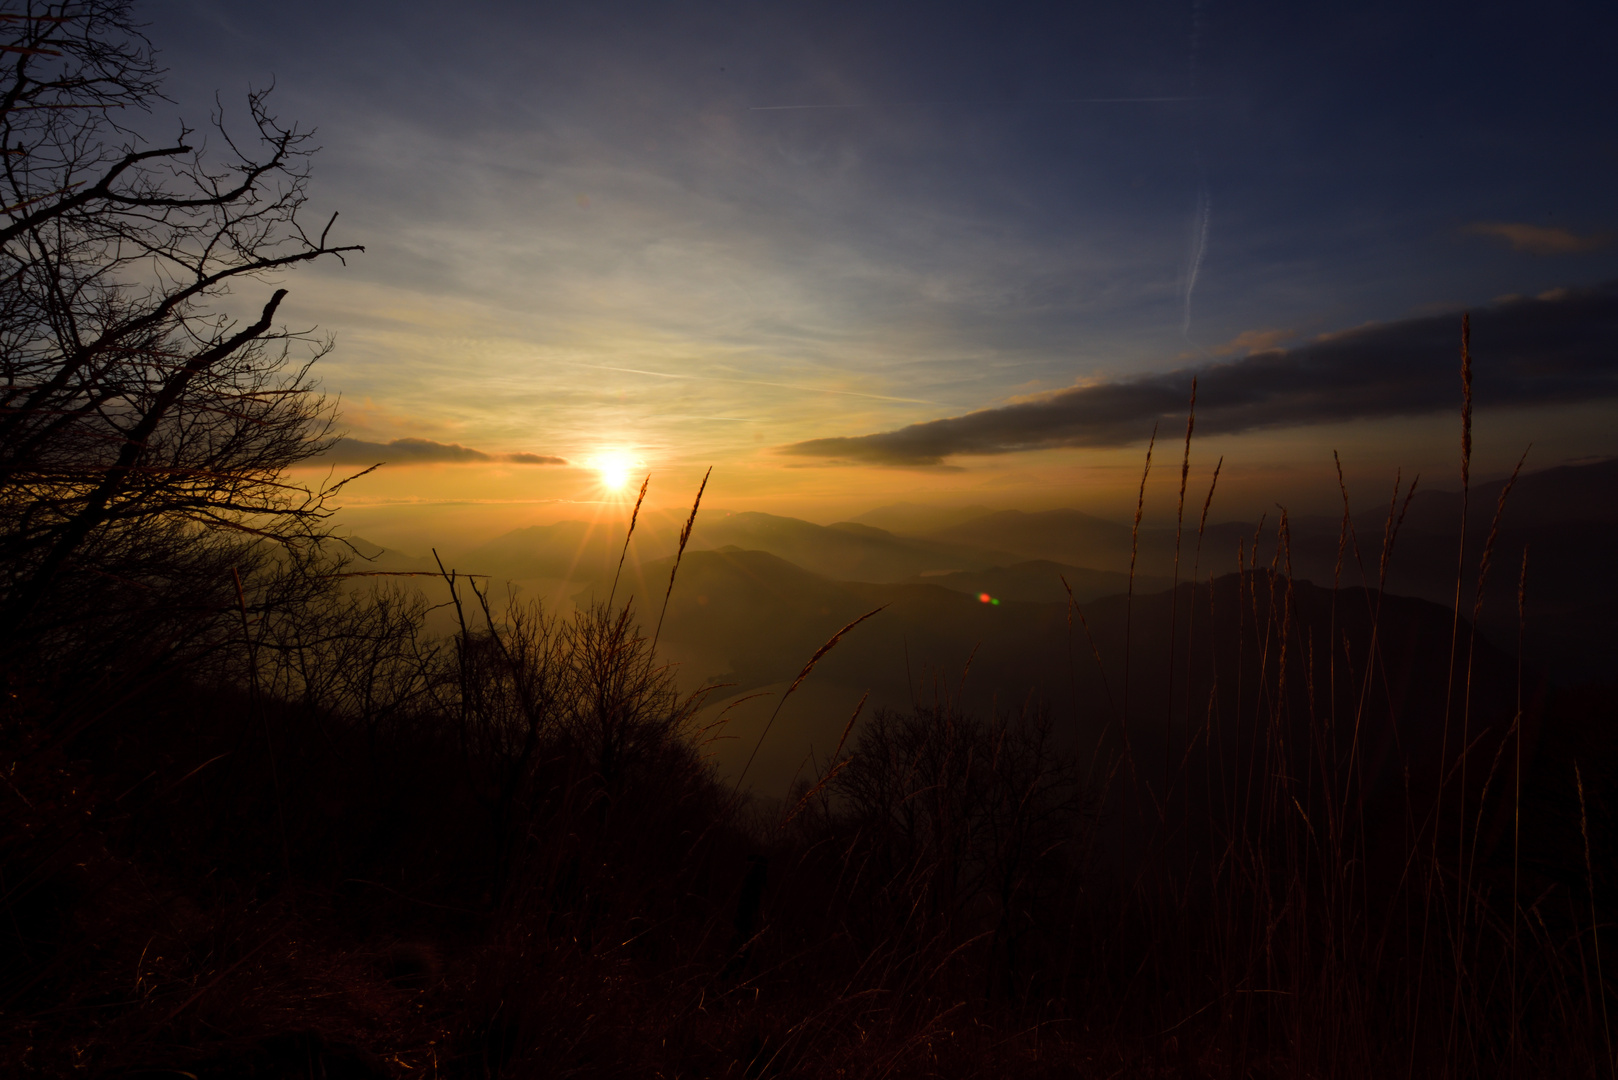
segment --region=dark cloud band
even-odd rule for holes
[[[338,439],[328,451],[320,456],[320,460],[339,464],[370,465],[382,462],[397,464],[426,463],[506,463],[526,465],[566,465],[565,459],[529,453],[491,454],[457,444],[446,444],[419,438],[403,438],[381,443],[344,437]]]
[[[783,447],[782,453],[885,465],[935,465],[956,454],[993,454],[1054,447],[1112,447],[1144,440],[1156,421],[1183,420],[1192,376],[1199,378],[1198,432],[1219,433],[1426,413],[1459,406],[1459,314],[1377,324],[1326,336],[1296,347],[1264,351],[1230,362],[1072,388],[1031,400],[865,436],[815,439]],[[1479,406],[1528,406],[1618,397],[1618,284],[1499,301],[1472,316],[1475,400]]]

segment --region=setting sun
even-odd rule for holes
[[[637,463],[630,454],[620,451],[608,451],[597,455],[592,462],[598,472],[602,486],[610,490],[616,491],[624,489],[629,483],[631,473]]]

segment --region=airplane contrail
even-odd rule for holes
[[[1199,139],[1194,137],[1192,155],[1198,177],[1197,210],[1193,222],[1192,246],[1187,276],[1182,324],[1182,337],[1195,348],[1201,349],[1190,337],[1193,295],[1207,249],[1210,214],[1210,198],[1206,170]],[[1203,0],[1192,0],[1190,33],[1188,45],[1188,79],[1192,97],[1199,97],[1200,74],[1199,65],[1203,32]]]
[[[1011,107],[1027,105],[1056,105],[1081,104],[1179,102],[1196,100],[1193,96],[1150,96],[1146,97],[1105,97],[1062,99],[1040,99],[1029,101],[989,101],[949,100],[826,105],[821,104],[750,106],[748,111],[853,110],[875,108],[950,105],[969,105],[999,107]]]
[[[1206,183],[1199,184],[1196,215],[1193,221],[1193,235],[1185,293],[1182,327],[1182,336],[1190,343],[1189,331],[1191,323],[1193,294],[1206,253],[1210,219],[1210,195]]]

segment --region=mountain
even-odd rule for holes
[[[1365,708],[1361,669],[1375,621],[1382,659],[1373,675],[1377,721],[1365,720],[1365,766],[1386,793],[1400,787],[1396,760],[1433,766],[1439,751],[1452,616],[1441,604],[1389,596],[1378,606],[1374,593],[1359,588],[1334,592],[1301,581],[1272,594],[1268,574],[1225,575],[1212,582],[1132,599],[1112,594],[1086,603],[1070,623],[1067,603],[1004,602],[994,606],[938,584],[834,582],[763,552],[729,549],[686,553],[661,631],[660,648],[682,664],[682,685],[717,684],[707,718],[723,722],[711,750],[721,769],[734,774],[758,750],[748,781],[760,792],[779,791],[812,758],[828,755],[857,701],[868,694],[867,708],[939,702],[979,713],[1047,707],[1056,720],[1061,744],[1088,757],[1133,745],[1136,771],[1148,785],[1161,785],[1165,753],[1182,754],[1192,733],[1209,720],[1208,694],[1220,701],[1216,715],[1253,717],[1256,702],[1241,699],[1288,662],[1286,724],[1306,725],[1328,715],[1350,716]],[[1516,694],[1516,667],[1505,654],[1479,639],[1472,668],[1474,735],[1508,726]],[[875,610],[821,658],[807,680],[783,706],[781,695],[814,653],[849,623]],[[1270,700],[1260,713],[1284,707]]]
[[[749,512],[707,519],[699,518],[691,543],[698,548],[738,547],[750,550],[766,551],[815,572],[848,580],[890,583],[930,573],[985,569],[1018,561],[1014,555],[989,545],[977,545],[945,539],[903,537],[867,524],[851,522],[822,526],[792,518]]]
[[[347,571],[354,574],[438,573],[438,567],[431,557],[414,557],[355,536],[327,542],[327,548],[332,554],[346,557],[348,561]]]
[[[1520,528],[1530,523],[1564,526],[1580,523],[1618,525],[1618,458],[1586,464],[1560,466],[1521,474],[1510,491],[1502,517],[1502,524]],[[1406,519],[1407,526],[1424,531],[1454,531],[1460,519],[1462,497],[1460,491],[1420,491],[1412,500]],[[1486,530],[1491,521],[1506,479],[1473,486],[1468,497],[1468,520],[1472,529]]]
[[[690,580],[708,572],[698,553],[719,554],[734,564],[745,552],[762,553],[825,581],[932,589],[970,606],[982,592],[1008,603],[1064,604],[1063,574],[1082,602],[1127,591],[1133,541],[1136,596],[1167,588],[1174,568],[1175,530],[1145,527],[1133,536],[1131,526],[1074,510],[983,512],[955,521],[971,509],[928,512],[900,505],[827,526],[765,513],[699,513],[672,604],[681,604]],[[1529,553],[1523,634],[1527,657],[1565,684],[1610,679],[1618,642],[1618,464],[1611,461],[1525,473],[1510,491],[1493,545],[1477,623],[1495,644],[1514,652],[1518,634],[1517,589],[1525,547]],[[1345,536],[1339,517],[1292,517],[1283,545],[1275,512],[1256,522],[1225,521],[1181,537],[1179,579],[1218,577],[1239,568],[1271,567],[1320,585],[1378,587],[1387,517],[1386,506],[1356,513]],[[600,599],[611,593],[623,545],[622,523],[566,522],[517,530],[474,548],[441,548],[450,568],[489,575],[493,583],[518,582],[526,594],[564,604],[586,582]],[[1455,603],[1460,504],[1458,492],[1418,490],[1394,536],[1386,577],[1386,591],[1451,606]],[[662,604],[684,511],[644,513],[624,563],[616,595],[634,595],[643,611]],[[1466,568],[1459,587],[1464,616],[1472,615],[1478,597],[1477,572],[1503,481],[1475,487],[1469,499]],[[379,555],[378,569],[435,570],[435,562],[390,552]],[[755,573],[751,588],[786,589],[786,570]],[[872,522],[944,525],[922,535],[900,535]],[[826,589],[799,580],[784,597]]]
[[[850,521],[880,528],[897,534],[910,535],[924,535],[991,514],[991,508],[978,505],[962,507],[941,507],[910,503],[899,503],[881,507],[856,515]]]
[[[1393,533],[1385,580],[1386,591],[1452,606],[1459,594],[1464,616],[1478,611],[1480,628],[1497,643],[1514,651],[1518,633],[1518,589],[1524,551],[1528,552],[1523,629],[1527,657],[1565,684],[1612,678],[1618,643],[1618,460],[1551,468],[1519,476],[1506,499],[1492,543],[1489,570],[1479,594],[1479,565],[1506,481],[1498,480],[1473,488],[1467,500],[1466,561],[1457,590],[1462,493],[1419,488]],[[1389,524],[1386,505],[1356,512],[1345,536],[1340,517],[1312,516],[1289,519],[1287,543],[1280,543],[1277,512],[1249,522],[1227,521],[1209,525],[1200,539],[1191,531],[1182,538],[1180,576],[1187,579],[1195,565],[1199,579],[1241,566],[1274,566],[1304,580],[1377,588],[1382,581],[1384,540]],[[1071,510],[1036,512],[1005,511],[987,514],[928,533],[926,539],[1011,551],[1027,560],[1047,560],[1124,574],[1130,567],[1131,526]],[[1172,573],[1176,538],[1172,528],[1142,528],[1133,540],[1137,584]]]
[[[1035,512],[1009,510],[992,513],[932,532],[927,537],[937,542],[962,544],[1009,551],[1025,560],[1042,560],[1126,572],[1129,568],[1132,527],[1071,509]]]
[[[793,518],[755,512],[699,514],[687,551],[713,550],[734,547],[770,553],[814,572],[842,579],[882,582],[907,580],[924,574],[983,570],[1020,561],[1013,554],[944,541],[898,536],[873,526],[850,522],[824,526]],[[502,579],[563,578],[575,581],[595,581],[612,576],[624,547],[622,525],[566,521],[520,529],[473,548],[445,553],[458,569]],[[670,516],[648,514],[640,521],[626,557],[626,569],[673,556],[681,523]]]
[[[461,571],[486,574],[496,579],[560,578],[578,580],[599,577],[617,557],[624,536],[618,527],[573,520],[515,530],[471,549],[452,553],[453,561]]]
[[[913,578],[910,583],[938,585],[976,597],[986,593],[992,598],[1013,601],[1062,604],[1067,602],[1069,587],[1076,600],[1082,603],[1104,596],[1123,594],[1130,590],[1130,579],[1126,573],[1078,567],[1044,560],[1034,560],[980,571],[959,571]],[[1171,587],[1170,578],[1137,575],[1133,587],[1137,594],[1160,592]]]
[[[1618,668],[1618,516],[1618,461],[1605,461],[1587,465],[1565,466],[1521,475],[1500,505],[1505,480],[1477,486],[1468,496],[1464,566],[1460,561],[1462,495],[1455,491],[1418,490],[1393,535],[1385,589],[1452,607],[1459,595],[1463,615],[1477,614],[1480,629],[1498,644],[1513,651],[1521,631],[1528,660],[1564,684],[1612,680]],[[1318,518],[1293,522],[1288,549],[1293,574],[1323,583],[1378,585],[1389,520],[1386,509],[1356,515],[1345,545],[1340,521]],[[1266,557],[1277,548],[1272,522],[1259,547]],[[1487,575],[1479,588],[1480,565],[1486,547],[1490,555]],[[1519,583],[1524,586],[1519,620]]]

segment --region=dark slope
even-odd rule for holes
[[[1521,475],[1501,505],[1502,480],[1474,488],[1467,502],[1466,560],[1457,591],[1462,501],[1459,492],[1418,491],[1394,536],[1386,586],[1391,591],[1453,607],[1458,593],[1464,616],[1477,612],[1480,630],[1499,646],[1513,652],[1519,631],[1518,589],[1524,583],[1523,645],[1529,660],[1563,684],[1611,681],[1618,663],[1618,461],[1572,466]],[[1376,585],[1387,522],[1386,511],[1357,516],[1338,571],[1341,523],[1322,519],[1295,522],[1291,529],[1290,554],[1295,575],[1329,583],[1339,572],[1344,583]],[[1479,564],[1498,519],[1480,598]],[[1275,549],[1273,529],[1259,548],[1267,554]]]
[[[930,572],[984,569],[1017,561],[1015,557],[993,547],[944,540],[903,537],[869,525],[849,522],[823,526],[791,518],[751,512],[698,520],[692,542],[696,546],[718,548],[732,546],[769,552],[815,572],[848,580],[884,582],[898,581]]]
[[[1160,786],[1166,753],[1177,760],[1187,743],[1187,708],[1198,731],[1213,710],[1226,717],[1253,715],[1253,688],[1287,664],[1287,724],[1334,721],[1339,734],[1350,716],[1361,719],[1363,765],[1388,783],[1396,740],[1413,761],[1435,767],[1442,730],[1452,615],[1442,606],[1418,599],[1386,597],[1380,611],[1378,666],[1367,681],[1363,660],[1369,651],[1376,597],[1361,588],[1334,593],[1303,581],[1272,597],[1267,574],[1227,575],[1213,583],[1133,599],[1112,595],[1086,604],[1070,626],[1066,604],[1007,601],[993,606],[939,585],[834,582],[765,553],[733,550],[687,553],[663,629],[664,642],[701,650],[733,693],[784,684],[839,627],[880,606],[885,609],[857,628],[822,660],[811,678],[822,687],[842,687],[849,702],[868,689],[877,703],[958,698],[963,707],[980,710],[1042,701],[1055,710],[1076,747],[1124,746],[1117,722],[1124,714],[1137,772],[1149,786]],[[1480,637],[1473,661],[1473,734],[1509,720],[1516,694],[1515,663]],[[737,730],[738,743],[750,746],[755,733]],[[785,728],[776,737],[791,742],[796,735]],[[1171,645],[1170,615],[1178,629]]]
[[[1618,460],[1548,469],[1519,476],[1502,507],[1503,479],[1476,486],[1467,500],[1466,561],[1459,588],[1463,616],[1477,611],[1479,627],[1498,645],[1514,652],[1518,629],[1517,595],[1525,548],[1528,552],[1525,649],[1530,658],[1560,682],[1570,684],[1611,679],[1618,655]],[[1195,561],[1202,576],[1252,565],[1289,567],[1297,579],[1377,588],[1389,515],[1385,505],[1357,512],[1346,535],[1337,517],[1291,518],[1287,548],[1278,545],[1278,512],[1253,522],[1224,522],[1209,526],[1195,555],[1195,538],[1185,538],[1181,574]],[[934,532],[932,539],[1000,547],[1030,559],[1048,559],[1118,572],[1128,571],[1131,557],[1130,527],[1071,510],[1030,513],[1011,511],[989,514]],[[1385,589],[1452,607],[1456,601],[1462,501],[1461,493],[1418,489],[1393,536]],[[1142,528],[1135,542],[1137,575],[1167,575],[1173,563],[1174,530]],[[1499,510],[1498,526],[1479,606],[1478,566]]]
[[[1010,551],[1027,560],[1043,560],[1127,572],[1131,545],[1131,527],[1075,510],[1061,509],[1040,512],[1000,511],[933,532],[928,537],[937,541],[967,544]]]
[[[1041,560],[1036,560],[979,571],[962,571],[939,575],[930,575],[910,583],[939,585],[974,597],[984,593],[1001,600],[1047,603],[1066,603],[1069,587],[1075,599],[1082,603],[1104,596],[1129,592],[1130,584],[1128,573],[1098,570]],[[1142,594],[1161,591],[1171,586],[1168,578],[1136,576],[1134,590]]]

